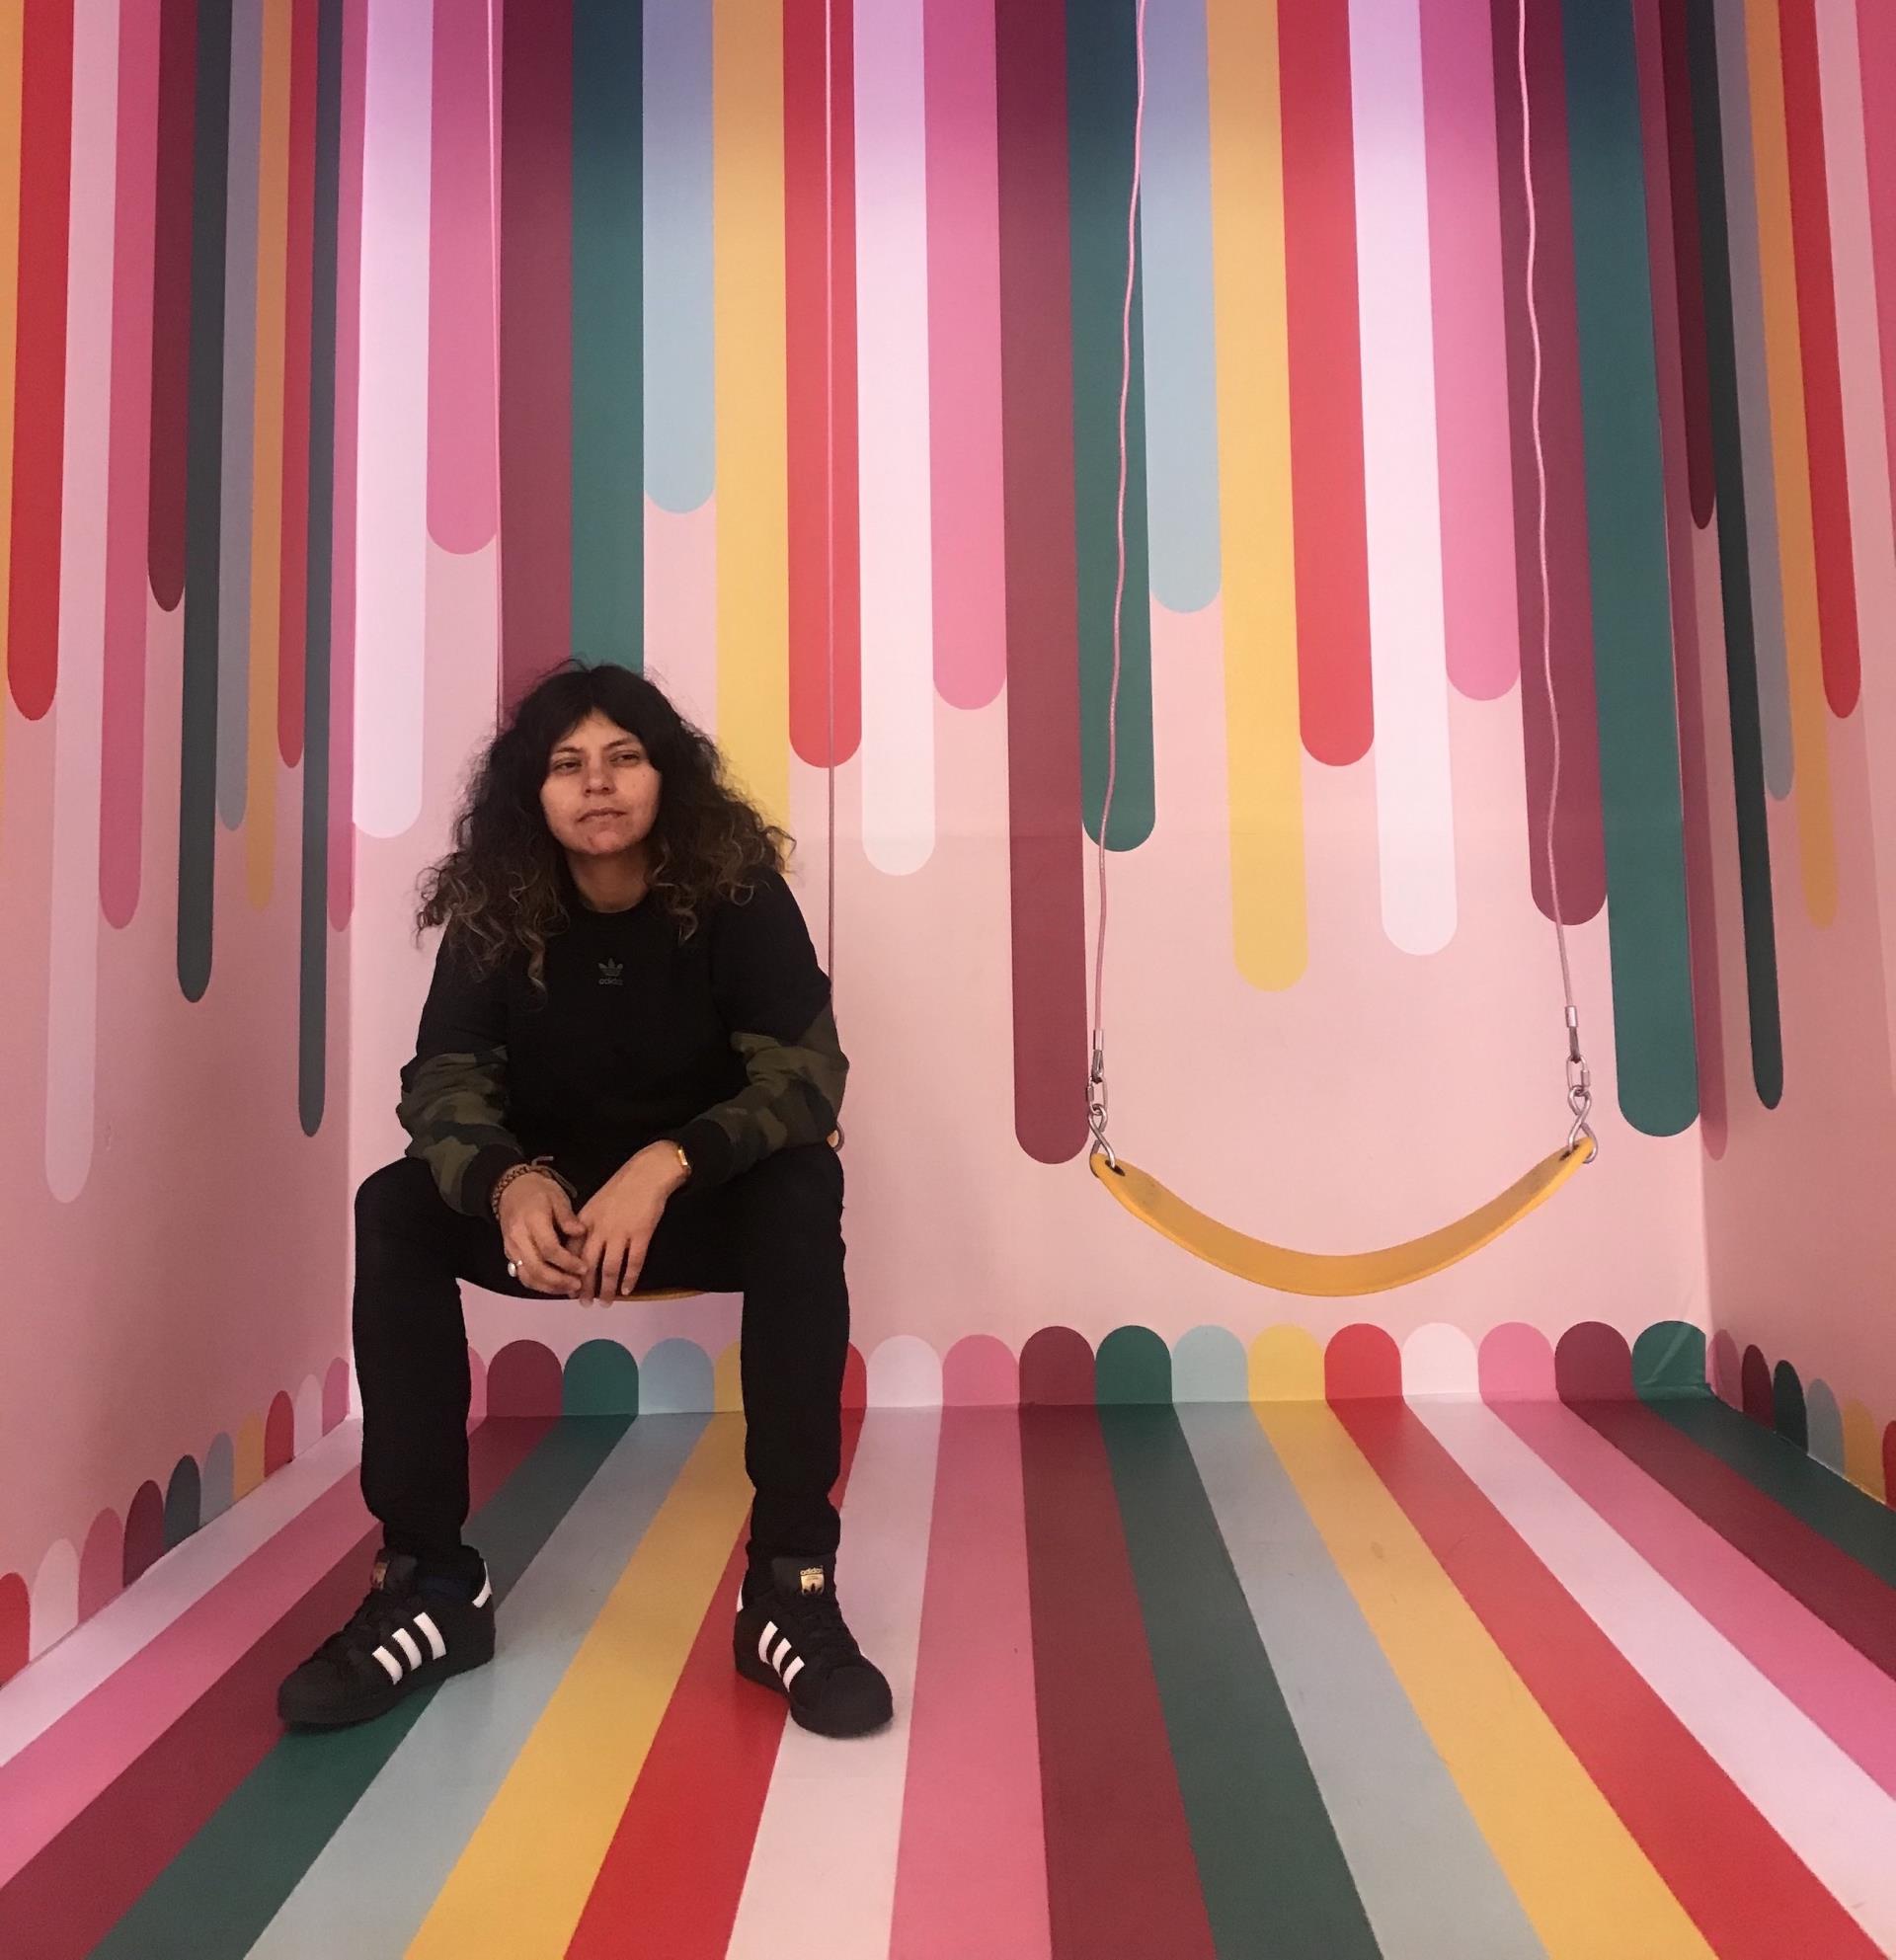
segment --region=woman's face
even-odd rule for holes
[[[648,837],[658,815],[662,780],[639,740],[595,710],[553,746],[541,792],[542,810],[553,836],[571,855],[603,859],[636,848]]]

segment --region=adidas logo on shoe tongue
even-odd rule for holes
[[[823,1594],[826,1590],[826,1577],[822,1566],[813,1566],[802,1569],[799,1575],[799,1589],[801,1594],[806,1596]]]

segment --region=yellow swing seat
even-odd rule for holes
[[[1239,1278],[1283,1293],[1319,1297],[1345,1297],[1389,1291],[1433,1276],[1477,1251],[1544,1203],[1594,1157],[1596,1145],[1589,1134],[1545,1158],[1492,1201],[1457,1221],[1406,1242],[1361,1253],[1317,1254],[1290,1249],[1244,1234],[1197,1210],[1146,1172],[1118,1157],[1116,1166],[1096,1147],[1089,1164],[1096,1178],[1133,1216],[1192,1254]]]

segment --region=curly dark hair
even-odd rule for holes
[[[760,873],[785,866],[792,841],[730,784],[717,745],[683,717],[654,682],[624,667],[572,662],[551,671],[518,701],[473,768],[455,821],[450,851],[422,876],[417,928],[446,927],[483,972],[491,972],[515,952],[525,952],[532,982],[542,986],[546,939],[567,921],[571,883],[563,852],[545,823],[540,797],[553,748],[595,711],[639,739],[663,780],[658,813],[649,840],[651,891],[690,936],[708,902],[749,898]]]

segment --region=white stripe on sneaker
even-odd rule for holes
[[[800,1657],[791,1661],[787,1669],[783,1670],[781,1678],[784,1687],[788,1690],[799,1673],[804,1669],[805,1663]]]
[[[374,1651],[373,1657],[387,1673],[392,1684],[399,1685],[405,1678],[405,1670],[385,1646],[378,1646]]]
[[[483,1573],[483,1585],[478,1595],[472,1603],[476,1609],[486,1607],[494,1595],[491,1582],[484,1566]]]
[[[772,1643],[778,1636],[778,1629],[773,1621],[766,1621],[758,1642],[757,1649],[758,1659],[766,1664],[769,1664],[769,1650]]]
[[[779,1643],[770,1657],[770,1663],[781,1677],[786,1658],[791,1652],[791,1640],[786,1635]]]
[[[416,1615],[414,1624],[427,1640],[434,1660],[444,1659],[446,1649],[444,1641],[431,1615],[425,1610]]]
[[[410,1632],[405,1628],[397,1628],[393,1636],[407,1658],[410,1670],[418,1670],[422,1665],[422,1654],[419,1646]]]

